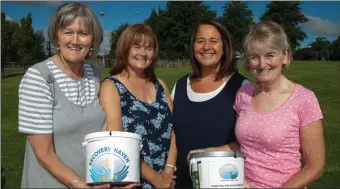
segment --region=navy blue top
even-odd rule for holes
[[[204,148],[221,146],[236,141],[234,131],[236,119],[236,113],[233,108],[236,94],[238,89],[240,88],[245,77],[237,73],[234,73],[220,93],[211,99],[203,102],[194,102],[189,99],[187,93],[187,79],[189,74],[183,77],[177,82],[175,91],[173,115],[174,117],[174,128],[176,136],[176,143],[178,151],[177,164],[177,173],[176,188],[192,188],[192,182],[189,173],[189,167],[187,161],[187,154],[192,150]]]
[[[170,147],[170,141],[173,124],[173,119],[171,110],[169,108],[165,92],[162,86],[158,80],[155,81],[156,95],[156,100],[151,103],[142,102],[135,97],[120,81],[113,77],[108,77],[115,85],[119,93],[121,99],[120,100],[122,115],[122,125],[124,131],[135,133],[142,135],[143,146],[141,152],[141,158],[151,167],[157,171],[161,171],[164,167]],[[141,178],[141,183],[143,188],[152,188],[153,186],[145,180]]]

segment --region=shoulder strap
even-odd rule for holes
[[[238,91],[241,86],[243,82],[246,78],[242,75],[237,72],[235,72],[231,77],[227,83],[224,89],[222,90],[224,91],[231,97],[232,101],[234,101],[236,96],[237,91]]]
[[[94,76],[99,79],[100,82],[101,79],[101,73],[98,67],[97,67],[92,64],[90,64],[93,70]]]
[[[53,107],[56,103],[55,96],[55,89],[54,82],[55,84],[55,79],[52,72],[51,71],[47,66],[47,61],[43,61],[43,62],[38,63],[32,66],[32,68],[34,68],[38,70],[43,78],[44,78],[47,83],[48,87],[49,86],[51,94],[53,101]]]
[[[173,101],[175,101],[175,99],[179,97],[180,94],[187,94],[182,92],[184,91],[181,90],[185,90],[186,92],[187,80],[191,73],[189,73],[185,75],[177,81],[175,91],[174,99]]]

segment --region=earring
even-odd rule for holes
[[[90,50],[92,52],[94,50],[92,46]]]
[[[57,50],[60,51],[60,47],[61,46],[57,45]]]

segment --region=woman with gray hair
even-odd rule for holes
[[[105,115],[99,103],[98,96],[100,80],[100,71],[87,62],[96,56],[103,39],[103,31],[96,17],[90,8],[77,2],[72,2],[60,6],[53,15],[49,27],[49,39],[56,48],[56,54],[44,61],[36,64],[29,68],[22,79],[19,88],[19,106],[18,110],[19,132],[25,133],[27,138],[22,181],[22,188],[86,188],[91,187],[84,182],[85,170],[85,160],[81,145],[84,136],[89,133],[101,131],[105,123]],[[109,188],[108,183],[94,187],[97,188]]]

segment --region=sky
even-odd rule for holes
[[[120,25],[124,23],[132,24],[142,22],[148,18],[153,8],[157,9],[159,8],[164,9],[166,5],[166,1],[85,1],[81,1],[90,7],[97,16],[100,22],[104,27],[104,40],[100,50],[101,55],[103,53],[107,54],[110,50],[109,36],[111,31],[115,29]],[[325,37],[327,40],[332,41],[336,39],[340,34],[340,1],[302,1],[301,10],[309,20],[307,23],[302,24],[302,28],[307,35],[308,39],[306,39],[301,43],[301,47],[307,47],[318,37]],[[32,14],[33,26],[35,30],[44,30],[46,33],[51,15],[54,10],[64,2],[58,1],[1,1],[1,11],[4,12],[9,20],[18,21],[30,12]],[[261,16],[266,10],[266,6],[270,1],[247,1],[249,9],[253,12],[254,20],[258,21]],[[222,15],[223,11],[223,6],[227,3],[224,1],[204,1],[204,5],[209,5],[211,10],[215,10],[218,16]],[[103,16],[99,15],[102,11],[106,14]],[[45,36],[46,42],[48,39],[47,34]]]

